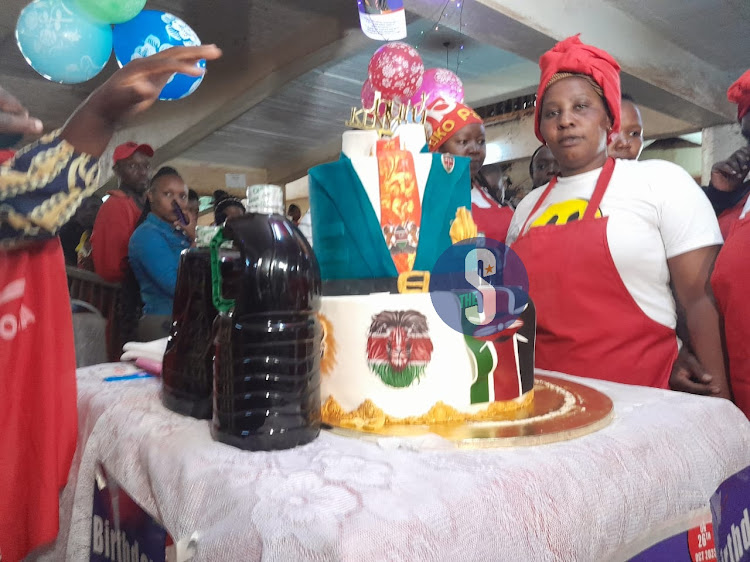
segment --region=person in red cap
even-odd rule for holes
[[[113,170],[119,181],[118,189],[109,191],[109,197],[102,206],[95,222],[91,239],[92,255],[95,271],[101,277],[107,281],[115,283],[122,281],[125,275],[129,240],[143,211],[145,196],[149,184],[150,162],[154,154],[153,148],[147,144],[139,144],[131,141],[121,144],[115,148],[113,155]]]
[[[76,446],[77,430],[76,364],[72,321],[63,254],[56,232],[75,212],[82,200],[99,188],[99,159],[120,122],[153,106],[164,85],[174,73],[200,76],[199,59],[214,60],[222,54],[214,45],[190,47],[176,47],[127,64],[90,95],[61,130],[43,135],[39,141],[23,148],[0,167],[0,373],[0,556],[4,562],[25,559],[32,551],[54,541],[59,529],[59,494],[66,482]],[[43,126],[12,96],[0,88],[0,133],[42,133]]]
[[[725,235],[725,243],[716,261],[711,280],[714,295],[722,315],[724,340],[728,361],[730,380],[736,404],[750,420],[750,350],[747,343],[750,332],[750,305],[746,296],[745,283],[750,274],[750,182],[744,181],[750,170],[750,146],[745,146],[733,154],[728,160],[715,164],[712,170],[710,188],[725,196],[724,204],[730,206],[718,217]],[[741,125],[743,137],[750,143],[750,71],[747,71],[728,89],[728,99],[738,105],[738,120]]]
[[[537,94],[535,125],[537,137],[550,148],[559,165],[559,174],[546,187],[531,192],[518,206],[507,237],[527,268],[532,298],[538,313],[536,367],[576,375],[667,389],[673,364],[678,354],[675,304],[670,287],[670,280],[681,304],[685,308],[691,344],[701,362],[713,377],[712,390],[719,396],[730,398],[721,349],[718,312],[707,289],[710,270],[722,240],[714,214],[699,187],[683,169],[669,162],[616,160],[607,156],[607,142],[620,123],[620,66],[607,52],[582,43],[576,35],[561,42],[540,58],[541,78]]]
[[[430,105],[426,114],[426,122],[428,137],[428,147],[431,152],[441,152],[471,158],[470,168],[472,179],[471,199],[472,203],[472,216],[480,233],[486,237],[504,243],[514,210],[503,202],[497,186],[491,186],[481,172],[486,156],[486,146],[485,131],[482,119],[473,109],[461,103],[440,98]]]

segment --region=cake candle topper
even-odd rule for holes
[[[349,127],[362,130],[376,130],[380,136],[393,136],[395,128],[403,124],[417,124],[424,125],[426,118],[426,108],[427,96],[423,94],[420,102],[416,105],[412,105],[411,100],[404,103],[397,100],[384,100],[381,93],[375,90],[372,105],[368,107],[352,108],[350,118],[345,124]]]

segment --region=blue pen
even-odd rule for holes
[[[103,379],[104,382],[110,382],[123,381],[156,377],[156,375],[150,373],[144,372],[138,372],[127,375],[117,376],[110,376]]]

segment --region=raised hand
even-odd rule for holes
[[[730,192],[735,190],[742,184],[750,169],[750,146],[745,146],[734,152],[727,160],[715,163],[711,171],[711,185],[718,190],[726,192]]]
[[[221,50],[213,44],[203,46],[175,47],[145,58],[133,60],[117,71],[101,86],[95,90],[71,117],[63,131],[62,136],[80,151],[99,157],[106,147],[115,129],[119,124],[152,106],[156,101],[160,92],[173,74],[178,73],[199,77],[205,70],[195,65],[202,59],[215,60],[221,56]]]

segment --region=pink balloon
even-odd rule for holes
[[[365,109],[371,108],[373,104],[375,99],[375,95],[376,91],[369,79],[364,82],[361,91],[361,96],[362,108]],[[378,112],[381,117],[385,114],[385,105],[381,105]]]
[[[427,107],[438,98],[455,101],[461,103],[464,99],[464,92],[462,83],[456,74],[449,70],[444,68],[432,68],[425,71],[423,77],[422,84],[411,98],[412,105],[420,105],[423,92],[427,97]]]
[[[382,46],[375,52],[368,65],[369,80],[374,88],[381,92],[383,99],[388,100],[408,100],[420,86],[424,72],[424,64],[418,52],[408,44],[400,42],[394,42]]]

